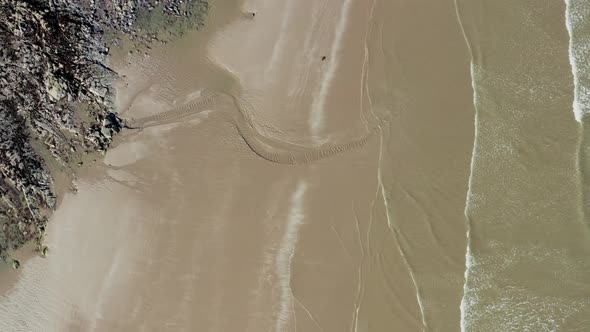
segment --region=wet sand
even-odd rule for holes
[[[452,1],[268,1],[216,1],[205,28],[152,52],[151,56],[135,55],[113,61],[113,66],[126,77],[118,84],[120,116],[142,123],[141,128],[123,133],[103,161],[79,175],[77,194],[66,194],[48,229],[49,258],[27,258],[21,270],[1,274],[0,323],[1,330],[57,330],[316,331],[451,331],[459,329],[466,242],[464,210],[473,140],[473,104],[468,54]],[[230,96],[217,103],[202,102],[210,93]]]
[[[369,51],[369,87],[373,109],[382,119],[383,140],[380,172],[382,205],[379,219],[387,223],[382,226],[382,233],[375,231],[375,238],[383,241],[383,248],[376,249],[375,267],[384,264],[381,273],[367,284],[375,295],[365,311],[368,331],[379,331],[399,326],[398,330],[416,331],[420,330],[459,331],[459,305],[462,293],[465,245],[465,223],[464,210],[474,130],[472,92],[468,68],[469,56],[458,25],[452,1],[395,1],[376,3],[374,25]]]

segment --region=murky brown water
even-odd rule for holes
[[[551,331],[563,324],[582,331],[588,291],[583,281],[588,240],[582,222],[575,164],[579,129],[571,117],[571,70],[567,63],[567,37],[561,3],[537,8],[530,0],[517,6],[499,1],[458,2],[459,23],[454,1],[411,0],[299,0],[277,1],[215,1],[206,28],[155,51],[148,57],[132,55],[112,63],[126,78],[119,83],[119,110],[139,128],[123,133],[103,161],[80,174],[78,194],[67,194],[52,220],[47,240],[51,256],[27,258],[20,271],[0,273],[0,326],[2,330],[34,331],[128,331],[132,330],[201,331]],[[512,25],[499,22],[508,14]],[[472,75],[477,111],[476,127]],[[556,272],[570,274],[558,279]]]
[[[477,114],[474,156],[466,212],[470,224],[467,278],[462,306],[463,328],[470,331],[587,331],[590,327],[590,285],[587,280],[590,270],[590,238],[582,193],[584,161],[579,158],[582,128],[574,119],[572,69],[568,57],[568,33],[566,27],[564,2],[510,1],[458,1],[461,20],[473,54],[473,73]]]

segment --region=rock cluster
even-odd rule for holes
[[[143,29],[135,24],[144,11],[160,11],[163,15],[174,16],[185,11],[190,0],[151,1],[142,0],[0,0],[0,93],[0,258],[6,260],[10,250],[16,249],[29,240],[42,238],[47,218],[57,202],[52,188],[53,178],[46,164],[55,161],[65,169],[70,169],[82,153],[107,149],[111,143],[113,135],[122,130],[124,123],[114,114],[114,94],[111,85],[117,74],[106,65],[111,41],[106,36],[109,31],[134,35]]]

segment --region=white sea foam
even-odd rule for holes
[[[590,68],[587,64],[590,59],[590,36],[586,33],[587,29],[590,24],[590,6],[586,0],[565,0],[566,7],[565,16],[566,28],[569,35],[569,59],[572,70],[574,89],[573,111],[576,120],[581,122],[583,116],[590,112],[590,87],[584,84],[590,73]]]
[[[276,69],[279,60],[282,54],[286,48],[285,45],[286,40],[288,37],[288,29],[291,22],[294,10],[294,6],[297,1],[289,0],[285,6],[281,13],[282,19],[281,27],[278,34],[277,40],[274,45],[269,63],[265,70],[265,75],[263,76],[269,78],[269,71]]]
[[[478,135],[477,92],[475,80],[475,65],[473,59],[473,52],[461,20],[457,0],[454,3],[457,19],[463,35],[467,47],[471,56],[470,72],[473,95],[473,104],[475,109],[474,122],[474,141],[470,166],[470,175],[468,181],[468,188],[466,196],[466,201],[464,214],[467,219],[467,230],[466,235],[467,241],[465,259],[465,266],[464,277],[463,294],[460,305],[460,326],[461,332],[465,332],[468,324],[468,311],[472,301],[473,294],[468,287],[468,282],[471,276],[471,272],[474,264],[474,258],[471,252],[471,229],[469,216],[469,212],[472,207],[472,203],[471,199],[473,194],[472,191],[475,158],[477,153]]]
[[[474,166],[477,150],[478,128],[478,120],[477,109],[476,110],[474,120],[474,131],[475,129],[474,140],[470,169],[470,175],[468,181],[468,188],[466,197],[466,201],[464,213],[467,219],[467,233],[466,231],[467,244],[465,258],[465,267],[464,278],[463,295],[460,306],[460,321],[461,331],[466,331],[467,312],[469,308],[469,298],[471,295],[469,292],[468,283],[470,276],[471,269],[473,265],[473,257],[471,253],[471,229],[469,217],[469,212],[472,207],[472,186],[474,170]],[[473,95],[473,103],[475,108],[477,108],[477,98],[475,79],[475,66],[473,60],[470,67]]]
[[[291,287],[291,261],[294,254],[298,236],[299,229],[303,222],[304,217],[303,204],[303,198],[307,186],[305,182],[300,181],[291,199],[291,206],[288,217],[286,227],[281,244],[276,257],[276,272],[280,281],[280,306],[278,315],[276,321],[275,331],[285,331],[288,323],[292,319],[294,299]]]
[[[344,0],[341,8],[341,12],[335,29],[335,36],[331,46],[330,59],[326,73],[323,77],[320,84],[319,94],[314,97],[311,114],[309,122],[312,135],[317,138],[322,128],[324,111],[325,104],[329,88],[334,77],[338,66],[339,65],[338,54],[341,53],[342,45],[348,19],[352,5],[353,0]]]
[[[471,273],[474,263],[474,258],[471,252],[471,228],[469,214],[472,207],[472,200],[473,194],[472,190],[475,159],[477,154],[478,136],[478,122],[477,105],[478,101],[476,84],[475,79],[475,65],[473,59],[473,52],[462,23],[460,16],[457,0],[455,0],[454,4],[456,12],[456,16],[468,49],[472,57],[470,68],[470,72],[473,95],[473,104],[475,109],[474,122],[474,140],[472,152],[472,156],[470,166],[470,175],[468,181],[468,188],[466,196],[466,201],[464,214],[467,219],[467,230],[466,235],[467,241],[465,259],[465,266],[464,277],[463,294],[460,305],[460,328],[462,332],[466,331],[468,323],[468,312],[473,300],[474,293],[469,289],[468,284],[471,277]]]

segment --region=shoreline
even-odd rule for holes
[[[0,203],[0,258],[18,268],[22,263],[10,257],[11,253],[31,241],[36,241],[40,252],[44,252],[43,238],[48,219],[61,201],[64,193],[76,190],[74,182],[78,168],[86,164],[96,162],[112,142],[113,136],[123,129],[113,99],[112,83],[116,74],[107,66],[114,50],[123,51],[127,48],[120,38],[135,40],[146,49],[151,49],[154,41],[165,41],[155,36],[161,31],[174,35],[181,35],[184,29],[203,27],[203,13],[208,7],[207,2],[200,0],[186,2],[172,0],[154,9],[149,1],[136,6],[131,3],[121,8],[95,6],[83,1],[77,4],[68,4],[60,0],[52,0],[42,4],[30,4],[20,1],[0,7],[0,15],[6,19],[2,27],[8,35],[2,36],[7,44],[17,48],[3,54],[4,77],[2,83],[3,92],[0,107],[3,113],[3,129],[0,134],[7,144],[6,155],[0,158],[0,168],[3,176],[0,187],[3,199]],[[43,35],[54,43],[51,47],[34,35]],[[23,95],[15,85],[28,86]],[[19,48],[20,40],[17,35],[29,41]],[[152,30],[142,31],[148,23]],[[23,72],[18,75],[14,74],[17,67]],[[174,21],[169,21],[172,16],[177,17]],[[143,35],[151,32],[149,38]],[[19,54],[23,48],[26,54]],[[36,101],[35,109],[30,107]]]

